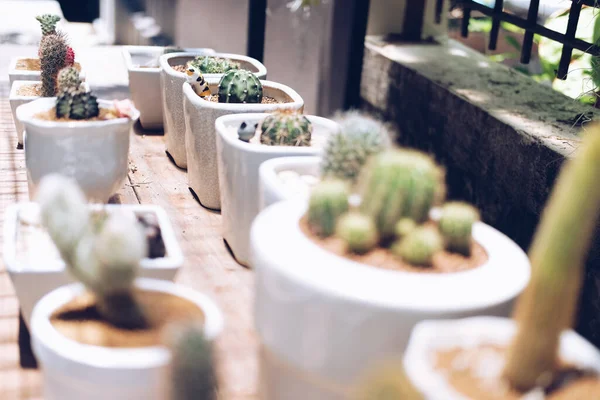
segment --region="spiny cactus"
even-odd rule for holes
[[[400,257],[405,261],[413,265],[420,266],[431,266],[434,254],[443,249],[443,241],[438,231],[432,227],[421,226],[409,233],[402,239],[391,247],[394,254]]]
[[[45,36],[56,33],[56,27],[57,23],[61,20],[60,16],[49,14],[45,14],[36,17],[36,20],[40,22],[42,31],[42,35]]]
[[[262,84],[256,75],[246,70],[230,70],[224,74],[219,83],[218,88],[218,101],[221,103],[261,103],[263,96],[263,89]]]
[[[40,204],[42,221],[64,260],[70,273],[95,295],[96,308],[105,320],[119,327],[134,329],[146,327],[147,322],[141,307],[136,303],[133,292],[133,284],[141,259],[147,255],[147,243],[143,230],[133,213],[123,211],[110,213],[105,219],[92,220],[83,194],[75,182],[60,175],[50,174],[42,179],[37,195],[37,200]]]
[[[507,361],[503,375],[511,386],[523,392],[527,392],[539,384],[540,379],[553,374],[559,366],[558,355],[560,336],[565,329],[570,329],[574,325],[585,269],[585,262],[592,243],[600,214],[600,125],[589,126],[577,154],[563,166],[544,211],[529,252],[532,275],[527,288],[518,300],[514,314],[516,320],[517,332],[507,352]]]
[[[77,89],[71,88],[61,92],[57,98],[56,107],[56,114],[58,118],[68,118],[76,120],[80,120],[93,118],[99,115],[99,106],[98,104],[97,97],[86,91],[81,87]]]
[[[321,175],[344,179],[354,183],[358,177],[361,170],[369,157],[391,146],[390,133],[384,124],[363,113],[355,111],[351,111],[338,116],[335,120],[340,126],[340,130],[330,136],[325,147],[321,163]]]
[[[204,74],[222,74],[231,70],[236,70],[240,69],[240,64],[231,60],[212,56],[198,56],[193,60],[189,62],[193,67],[197,68]]]
[[[368,252],[376,247],[379,238],[375,224],[371,218],[356,212],[349,212],[341,217],[337,223],[335,235],[346,243],[349,250],[354,253],[361,254]]]
[[[438,223],[439,230],[443,237],[445,242],[445,246],[448,251],[457,253],[470,257],[472,244],[472,228],[474,223],[479,220],[479,213],[476,208],[469,204],[460,202],[451,202],[445,204],[442,209],[441,217]]]
[[[359,182],[359,190],[362,200],[360,208],[362,212],[374,218],[382,239],[388,238],[394,235],[396,225],[401,218],[406,217],[420,223],[426,220],[432,206],[444,193],[444,172],[430,157],[423,153],[411,150],[391,149],[378,154],[372,158],[364,170]]]
[[[63,92],[68,89],[77,89],[82,85],[82,81],[79,75],[79,71],[73,67],[67,67],[60,70],[57,79],[57,85],[59,93]]]
[[[46,36],[40,46],[40,63],[41,67],[42,95],[44,97],[52,97],[56,95],[57,87],[56,79],[59,72],[62,69],[67,65],[66,59],[68,54],[68,45],[63,35],[57,33]]]
[[[258,125],[258,123],[253,124],[249,124],[245,122],[242,122],[242,123],[238,129],[238,135],[239,139],[243,141],[248,142],[255,136]]]
[[[293,110],[281,110],[267,116],[263,121],[261,125],[261,135],[260,139],[262,144],[272,146],[276,145],[281,146],[295,146],[299,147],[306,146],[310,146],[312,133],[312,124],[308,118],[297,111]]]
[[[169,336],[168,341],[172,356],[171,365],[171,400],[216,400],[217,383],[211,344],[205,338],[202,324],[170,326],[168,332]]]
[[[401,239],[413,231],[417,228],[417,225],[414,220],[413,220],[409,218],[403,218],[399,220],[394,229],[396,238]]]
[[[316,185],[313,189],[309,201],[308,214],[308,223],[312,231],[316,234],[322,237],[330,237],[334,232],[339,218],[348,211],[349,205],[348,201],[349,191],[345,182],[336,180],[325,180]]]

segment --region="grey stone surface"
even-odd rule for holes
[[[573,155],[590,121],[600,121],[600,110],[593,109],[537,83],[528,77],[506,67],[489,61],[482,55],[453,41],[444,45],[390,43],[376,37],[368,37],[361,86],[363,107],[392,122],[399,131],[398,143],[431,152],[447,169],[450,198],[468,200],[480,207],[484,221],[498,228],[527,250],[540,215],[562,162]],[[578,329],[595,343],[600,344],[600,242],[598,235],[589,260]]]

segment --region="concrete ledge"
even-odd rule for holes
[[[400,131],[398,143],[430,152],[447,168],[450,197],[474,202],[482,211],[483,219],[508,235],[524,248],[528,247],[547,197],[563,161],[574,153],[587,123],[591,120],[600,122],[600,111],[584,105],[532,80],[519,72],[489,61],[482,55],[452,40],[445,44],[412,44],[387,42],[378,37],[368,37],[366,44],[361,85],[362,107],[390,121]],[[579,330],[598,345],[600,341],[600,240],[596,240],[590,259],[581,310]]]

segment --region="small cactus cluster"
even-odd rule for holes
[[[98,116],[100,111],[99,105],[96,97],[81,86],[77,88],[68,88],[60,93],[57,98],[56,105],[56,114],[57,118],[66,118],[76,120],[83,120],[93,118]]]
[[[373,156],[362,172],[357,186],[361,201],[357,207],[349,207],[350,188],[348,180],[326,178],[314,188],[309,201],[307,222],[312,232],[324,238],[335,236],[343,241],[349,251],[359,254],[367,253],[379,246],[388,247],[393,254],[406,262],[416,266],[431,266],[434,255],[443,250],[461,254],[467,257],[471,255],[472,239],[472,226],[479,218],[479,214],[475,208],[465,203],[453,202],[446,203],[441,209],[441,217],[438,222],[430,220],[430,211],[436,205],[442,203],[445,197],[444,172],[428,155],[414,150],[388,149]]]
[[[261,125],[261,133],[260,140],[261,144],[272,146],[295,146],[299,147],[306,146],[310,146],[313,127],[309,119],[296,110],[281,110],[267,116],[263,121]]]
[[[263,89],[262,84],[258,77],[251,72],[244,70],[230,70],[223,75],[218,85],[218,102],[223,103],[261,103],[263,96]]]
[[[228,59],[211,56],[198,56],[193,60],[189,62],[190,65],[197,69],[203,74],[222,74],[227,72],[231,70],[240,70],[240,64]]]
[[[364,165],[371,156],[391,146],[390,131],[383,123],[367,115],[357,111],[349,111],[335,118],[340,127],[339,131],[330,136],[325,147],[321,164],[321,176],[346,180],[351,183],[355,183]]]
[[[131,329],[139,329],[147,326],[147,320],[141,306],[136,302],[133,290],[133,283],[141,261],[147,254],[147,242],[143,229],[133,213],[124,211],[112,212],[108,215],[92,217],[83,193],[73,180],[52,173],[42,179],[37,195],[37,200],[40,205],[42,221],[64,260],[69,272],[87,288],[94,295],[96,308],[106,321],[116,326]]]
[[[36,18],[41,23],[43,35],[38,51],[38,55],[40,60],[42,87],[42,97],[54,97],[57,93],[57,78],[59,71],[68,66],[73,66],[75,55],[72,48],[68,44],[65,35],[60,32],[56,31],[56,24],[61,18],[54,15],[43,15]]]
[[[59,94],[64,92],[70,89],[78,89],[82,85],[82,81],[80,77],[79,72],[76,68],[72,67],[67,67],[60,70],[57,79],[57,88]]]

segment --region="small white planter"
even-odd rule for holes
[[[291,171],[295,172],[301,176],[305,175],[314,177],[319,180],[321,157],[312,157],[282,157],[269,160],[262,163],[259,169],[259,209],[261,210],[279,201],[297,199],[305,199],[307,202],[310,192],[307,187],[293,187],[283,182],[278,174],[283,171]]]
[[[129,82],[129,87],[132,99],[137,108],[140,112],[140,123],[144,129],[163,129],[162,91],[160,84],[160,72],[159,57],[163,55],[164,47],[150,46],[123,46],[123,57],[128,70]],[[213,49],[204,48],[198,49],[186,49],[186,51],[197,53],[208,54],[214,53]]]
[[[282,109],[293,109],[302,112],[304,105],[304,101],[297,92],[285,85],[269,81],[261,81],[263,86],[263,95],[288,102],[276,104],[238,104],[211,102],[202,98],[195,93],[189,84],[183,84],[185,123],[186,127],[185,138],[185,150],[187,150],[188,172],[188,179],[189,187],[194,191],[200,202],[205,208],[219,210],[221,206],[219,183],[218,175],[215,121],[221,116],[233,114],[258,113],[267,113]],[[211,90],[214,94],[218,89],[218,80],[213,80],[208,81]]]
[[[21,70],[16,68],[18,62],[22,59],[35,59],[38,57],[17,57],[12,59],[9,65],[9,82],[11,85],[16,81],[41,81],[41,71]],[[85,72],[82,67],[80,73],[80,78],[84,81],[86,80],[86,76]]]
[[[9,96],[9,100],[18,140],[18,148],[22,148],[23,142],[23,137],[24,127],[22,123],[18,120],[16,112],[17,108],[22,105],[31,102],[40,98],[40,96],[26,96],[18,95],[18,91],[21,87],[34,84],[39,83],[39,81],[19,81],[17,80],[12,83],[10,92]],[[86,81],[83,84],[87,91],[89,91],[89,86]]]
[[[221,196],[221,211],[223,227],[223,235],[237,261],[241,264],[249,266],[249,236],[251,223],[259,212],[259,167],[264,161],[278,157],[287,156],[302,156],[319,154],[322,150],[323,146],[330,134],[335,132],[340,128],[335,122],[321,117],[307,116],[313,125],[312,140],[312,146],[308,147],[278,146],[268,146],[255,143],[249,143],[239,140],[237,130],[243,121],[251,125],[259,123],[265,118],[265,114],[237,114],[220,117],[216,120],[217,140],[217,149],[219,184]]]
[[[416,325],[412,333],[404,359],[404,363],[407,375],[416,388],[420,390],[427,400],[466,400],[465,396],[458,393],[434,367],[433,362],[435,352],[460,347],[475,347],[486,344],[497,345],[503,347],[508,346],[516,331],[516,326],[514,320],[506,318],[488,317],[474,317],[452,321],[424,321]],[[562,334],[559,352],[561,359],[570,365],[584,369],[591,369],[600,374],[600,351],[574,331],[567,331]]]
[[[199,55],[207,55],[229,59],[241,63],[241,68],[246,69],[256,74],[259,79],[265,79],[267,74],[266,67],[258,61],[249,57],[234,54],[220,53],[204,54],[193,52],[195,53],[177,53],[167,54],[160,57],[161,75],[161,85],[163,93],[163,109],[166,149],[173,159],[176,165],[182,168],[187,169],[186,138],[186,125],[182,103],[183,99],[182,86],[186,79],[186,74],[174,70],[171,66],[175,65],[184,64]],[[206,80],[219,80],[223,74],[204,74]],[[209,129],[215,124],[213,120]],[[215,139],[213,134],[213,144]]]
[[[103,121],[89,121],[63,122],[45,121],[34,118],[35,114],[48,110],[55,106],[56,98],[43,98],[21,106],[17,110],[17,118],[25,125],[26,134],[24,139],[26,164],[30,199],[34,198],[40,180],[47,174],[58,173],[75,179],[89,201],[106,202],[120,188],[128,173],[128,158],[131,126],[139,116],[137,110],[133,118],[122,118]],[[112,103],[108,101],[98,100],[101,108],[111,107]]]
[[[49,319],[54,311],[84,291],[83,285],[74,284],[56,289],[42,298],[33,311],[31,326],[32,343],[34,352],[41,365],[44,383],[44,399],[49,400],[80,399],[93,400],[130,400],[134,399],[161,400],[167,398],[169,389],[168,370],[171,360],[170,350],[163,346],[132,348],[108,348],[81,344],[64,336],[54,328]],[[188,300],[196,304],[204,314],[204,332],[207,340],[213,341],[223,329],[223,320],[220,310],[208,297],[191,289],[165,281],[146,279],[137,279],[136,286],[140,289],[171,294]]]
[[[278,388],[264,400],[284,398],[288,400],[304,399],[307,392],[313,400],[338,398],[337,388],[343,392],[355,384],[374,362],[390,357],[401,358],[413,327],[419,321],[438,318],[455,318],[480,315],[508,316],[513,302],[529,281],[530,269],[528,258],[518,246],[500,232],[483,223],[475,223],[472,236],[487,251],[489,259],[484,265],[468,271],[444,274],[413,273],[385,270],[361,264],[336,255],[319,247],[303,234],[298,223],[306,210],[306,200],[280,202],[265,209],[256,217],[251,230],[251,261],[256,273],[255,325],[261,342],[271,356],[261,360],[263,370],[276,372],[264,375],[275,380],[261,382],[266,387]],[[278,364],[289,365],[294,374],[285,369],[279,368]],[[277,376],[286,374],[280,378],[288,384],[276,384]]]
[[[74,282],[70,275],[66,270],[64,262],[54,244],[41,224],[39,217],[39,205],[35,203],[20,203],[9,206],[6,211],[4,219],[4,232],[3,255],[5,264],[18,298],[25,322],[29,324],[32,311],[34,306],[44,295],[61,286]],[[165,256],[161,258],[146,258],[141,261],[140,276],[150,278],[172,281],[183,262],[184,258],[171,224],[166,213],[161,207],[150,205],[103,205],[95,204],[89,206],[93,210],[105,210],[109,212],[123,208],[130,210],[137,215],[150,213],[156,216],[166,252]]]

